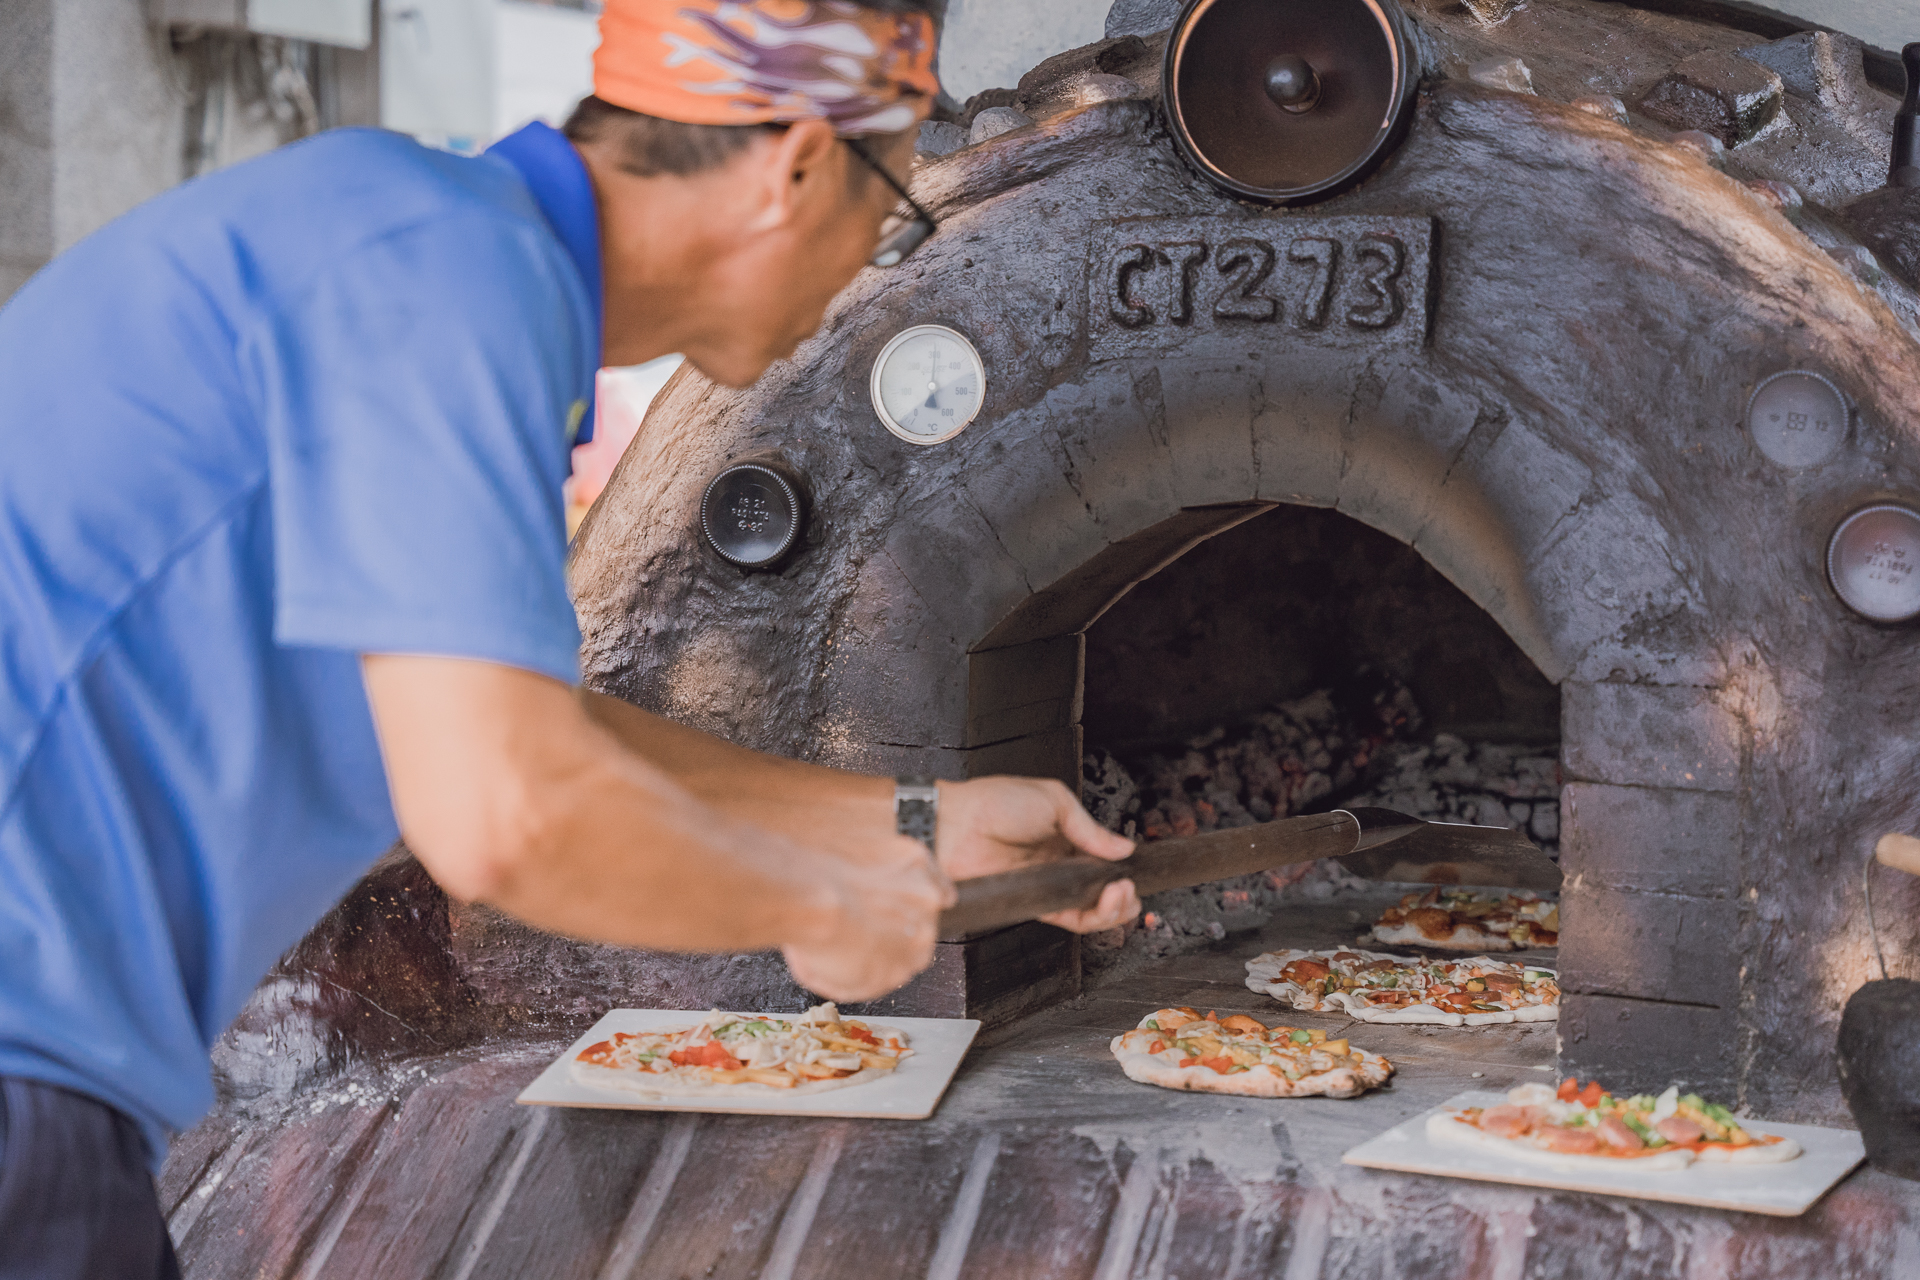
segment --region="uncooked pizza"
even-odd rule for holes
[[[912,1052],[902,1031],[841,1017],[835,1005],[828,1002],[796,1017],[714,1011],[704,1020],[687,1026],[634,1033],[618,1033],[579,1052],[571,1068],[574,1080],[591,1087],[658,1095],[715,1095],[746,1096],[816,1092],[847,1087],[886,1077]]]
[[[1646,1170],[1682,1170],[1697,1162],[1765,1166],[1795,1159],[1803,1149],[1793,1140],[1746,1130],[1726,1108],[1671,1087],[1662,1094],[1616,1099],[1595,1082],[1584,1085],[1567,1078],[1556,1091],[1543,1084],[1526,1084],[1510,1091],[1504,1104],[1430,1116],[1427,1135],[1436,1142],[1496,1153],[1515,1161],[1561,1168],[1624,1167]]]
[[[1342,1013],[1364,1022],[1419,1023],[1454,1026],[1555,1020],[1561,996],[1553,970],[1519,965],[1484,957],[1437,960],[1353,950],[1285,951],[1266,953],[1246,962],[1247,986],[1299,1011]]]
[[[1145,1018],[1137,1028],[1114,1038],[1109,1047],[1129,1079],[1173,1089],[1271,1098],[1313,1096],[1350,1098],[1384,1083],[1394,1069],[1384,1057],[1352,1046],[1344,1039],[1329,1039],[1325,1031],[1266,1025],[1246,1015],[1201,1017],[1194,1009],[1182,1007],[1163,1009]]]
[[[1501,893],[1449,887],[1404,896],[1396,907],[1389,907],[1371,929],[1373,940],[1390,945],[1414,945],[1479,953],[1558,946],[1559,908],[1556,901],[1526,892]]]

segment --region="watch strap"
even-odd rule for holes
[[[929,776],[901,776],[896,779],[894,798],[896,831],[921,842],[930,853],[934,852],[939,797],[936,781]]]

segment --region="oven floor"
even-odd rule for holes
[[[1291,907],[1261,931],[1152,964],[1081,999],[992,1032],[977,1043],[934,1119],[922,1122],[791,1120],[516,1108],[511,1099],[564,1045],[554,1042],[492,1046],[335,1081],[270,1116],[216,1115],[176,1142],[161,1187],[187,1276],[446,1278],[510,1277],[931,1280],[1057,1278],[1187,1280],[1659,1277],[1882,1277],[1920,1274],[1920,1185],[1862,1168],[1798,1220],[1362,1170],[1340,1164],[1342,1151],[1464,1089],[1553,1079],[1553,1025],[1472,1029],[1376,1027],[1284,1011],[1242,986],[1242,960],[1262,949],[1351,944],[1370,897]],[[1128,1082],[1107,1054],[1108,1039],[1169,1003],[1344,1029],[1399,1068],[1388,1088],[1355,1100],[1251,1100],[1172,1092]]]

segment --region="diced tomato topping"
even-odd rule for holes
[[[1201,1061],[1200,1059],[1191,1057],[1181,1059],[1178,1065],[1181,1068],[1186,1068],[1194,1065]]]
[[[1164,1051],[1166,1046],[1162,1040],[1156,1039],[1149,1046],[1147,1051],[1151,1054],[1157,1054]]]
[[[719,1041],[710,1041],[702,1045],[688,1049],[676,1050],[668,1056],[675,1065],[712,1067],[730,1071],[743,1069],[744,1064],[733,1057]]]
[[[581,1051],[577,1059],[584,1062],[593,1063],[610,1060],[613,1049],[613,1045],[609,1042],[604,1041],[595,1044]]]
[[[1291,962],[1283,968],[1282,978],[1291,981],[1302,982],[1326,979],[1331,971],[1328,965],[1320,961],[1302,958]]]
[[[1605,1094],[1599,1082],[1595,1080],[1588,1083],[1586,1087],[1577,1095],[1577,1100],[1584,1106],[1591,1108],[1598,1106]]]
[[[1569,1077],[1561,1081],[1557,1091],[1557,1099],[1563,1102],[1572,1102],[1580,1091],[1580,1085],[1576,1078]]]
[[[849,1024],[847,1028],[847,1037],[864,1042],[879,1045],[878,1037],[866,1028]]]
[[[1235,1065],[1232,1059],[1224,1055],[1198,1060],[1198,1065],[1207,1067],[1221,1074],[1226,1074]]]

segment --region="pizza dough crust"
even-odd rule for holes
[[[900,1069],[883,1070],[868,1067],[843,1078],[812,1080],[785,1089],[746,1080],[732,1084],[713,1082],[678,1082],[671,1077],[577,1062],[571,1064],[571,1076],[576,1083],[595,1089],[661,1098],[678,1097],[781,1097],[819,1093],[864,1083],[878,1077],[892,1075]]]
[[[1496,935],[1474,926],[1456,925],[1449,938],[1436,940],[1428,937],[1416,926],[1410,924],[1390,925],[1376,923],[1370,932],[1373,940],[1386,945],[1412,945],[1442,950],[1475,951],[1512,951],[1516,949],[1511,937]]]
[[[1522,1163],[1568,1171],[1632,1168],[1636,1170],[1669,1171],[1687,1168],[1695,1159],[1692,1149],[1683,1148],[1628,1160],[1622,1158],[1547,1151],[1524,1142],[1497,1137],[1459,1120],[1452,1113],[1439,1113],[1429,1117],[1426,1125],[1427,1137],[1439,1144],[1467,1148]]]
[[[705,1082],[580,1062],[576,1059],[569,1065],[572,1080],[588,1088],[660,1098],[705,1097],[763,1098],[815,1094],[861,1084],[897,1073],[901,1066],[886,1069],[867,1067],[842,1078],[813,1080],[783,1088],[747,1081],[733,1083]],[[895,1038],[903,1045],[910,1043],[906,1033],[896,1028],[868,1024],[868,1030],[879,1039]],[[647,1034],[669,1034],[687,1027],[652,1029]]]
[[[1801,1145],[1791,1139],[1782,1138],[1779,1142],[1737,1147],[1709,1146],[1698,1152],[1698,1158],[1702,1163],[1736,1165],[1762,1165],[1780,1163],[1797,1158],[1802,1152]]]
[[[1527,1005],[1512,1011],[1479,1011],[1463,1014],[1428,1004],[1385,1006],[1365,1006],[1350,992],[1335,992],[1320,998],[1310,995],[1296,983],[1280,980],[1283,969],[1295,959],[1320,957],[1320,952],[1290,950],[1264,954],[1246,962],[1247,986],[1299,1011],[1326,1012],[1325,1006],[1335,1006],[1353,1019],[1367,1023],[1473,1026],[1507,1023],[1557,1021],[1559,1004]],[[1504,969],[1530,969],[1553,972],[1537,965],[1517,965],[1482,955],[1443,962],[1453,964],[1476,963]],[[1405,963],[1412,959],[1408,957],[1356,950],[1351,953],[1370,961],[1382,959]]]
[[[1384,945],[1410,945],[1450,952],[1505,952],[1557,946],[1558,930],[1546,927],[1548,919],[1558,924],[1558,902],[1532,893],[1442,889],[1435,888],[1424,894],[1408,894],[1397,906],[1386,909],[1365,936]],[[1438,937],[1425,931],[1416,917],[1425,917],[1426,924],[1437,929],[1443,920],[1447,931]],[[1526,925],[1527,941],[1518,943],[1512,935],[1514,929]]]
[[[1170,1089],[1269,1098],[1316,1096],[1350,1098],[1385,1083],[1393,1069],[1381,1056],[1352,1048],[1349,1054],[1363,1059],[1359,1067],[1337,1067],[1296,1080],[1262,1068],[1226,1075],[1200,1065],[1182,1068],[1147,1054],[1145,1046],[1165,1033],[1137,1030],[1114,1037],[1109,1048],[1129,1079]]]
[[[1437,1143],[1474,1149],[1527,1163],[1567,1171],[1602,1168],[1668,1171],[1687,1168],[1697,1161],[1704,1164],[1748,1166],[1778,1164],[1797,1158],[1803,1152],[1799,1143],[1789,1139],[1743,1147],[1709,1146],[1697,1152],[1688,1147],[1630,1159],[1548,1151],[1524,1142],[1498,1137],[1455,1118],[1451,1112],[1429,1116],[1426,1127],[1428,1137]]]

